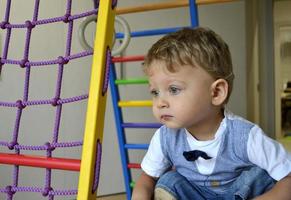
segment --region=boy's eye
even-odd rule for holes
[[[157,97],[159,94],[157,90],[151,90],[150,93],[153,97]]]
[[[170,94],[176,95],[180,93],[181,89],[175,86],[170,86],[169,89]]]

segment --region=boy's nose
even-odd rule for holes
[[[158,108],[165,108],[169,107],[169,105],[168,101],[164,100],[166,99],[160,98],[157,103]]]

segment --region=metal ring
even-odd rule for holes
[[[82,23],[80,25],[78,31],[78,35],[79,41],[84,50],[93,50],[93,49],[88,43],[85,38],[85,30],[89,23],[93,22],[92,21],[96,22],[97,21],[97,17],[96,15],[93,15],[86,17]]]
[[[117,49],[113,49],[112,53],[112,57],[113,56],[117,55],[123,52],[127,47],[130,41],[130,29],[129,25],[126,21],[126,20],[119,16],[115,16],[115,21],[121,25],[124,31],[124,37],[122,43]],[[80,43],[83,48],[83,49],[88,50],[93,50],[93,49],[88,43],[85,38],[85,30],[89,23],[94,22],[92,21],[96,22],[97,17],[96,15],[92,15],[87,17],[86,17],[84,21],[80,24],[78,32],[79,40]],[[114,33],[113,43],[113,47],[114,46],[116,38]]]
[[[130,41],[131,37],[129,24],[127,23],[125,19],[119,16],[116,16],[115,19],[115,21],[119,23],[122,27],[124,32],[124,37],[121,44],[117,49],[113,49],[112,54],[112,56],[115,56],[123,52],[127,47]],[[112,44],[115,44],[115,33],[114,36],[114,43]]]

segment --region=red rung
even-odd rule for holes
[[[133,168],[140,169],[141,167],[139,163],[128,163],[127,167],[129,168]]]
[[[12,154],[4,153],[0,153],[0,163],[3,164],[15,165],[26,166],[43,168],[56,169],[74,171],[80,171],[80,160],[75,159],[59,158],[51,158],[39,156],[25,155]]]
[[[139,55],[137,56],[128,56],[118,57],[114,57],[112,58],[112,62],[116,63],[119,62],[130,62],[139,61],[143,61],[145,56],[143,55]]]

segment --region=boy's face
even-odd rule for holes
[[[214,107],[212,104],[211,85],[215,80],[204,70],[198,66],[193,67],[189,66],[181,66],[178,71],[173,73],[168,71],[166,68],[165,63],[159,61],[155,61],[150,65],[149,76],[149,90],[153,97],[153,112],[155,117],[163,124],[171,128],[185,128],[191,132],[207,128],[199,126],[205,126],[209,123],[214,111],[213,112]]]

